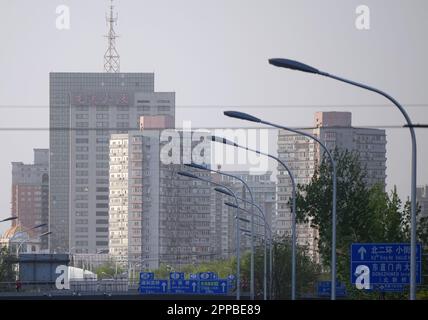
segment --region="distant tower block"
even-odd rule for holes
[[[116,73],[120,72],[120,57],[116,49],[116,40],[117,36],[114,30],[114,26],[117,22],[118,17],[117,14],[114,18],[113,10],[114,8],[113,4],[113,0],[111,0],[110,9],[110,16],[108,17],[106,16],[107,25],[109,26],[109,33],[104,37],[108,37],[108,48],[104,56],[104,68],[105,72],[110,73]]]

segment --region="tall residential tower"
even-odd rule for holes
[[[112,134],[110,141],[110,187],[109,224],[110,228],[109,249],[110,255],[120,262],[135,270],[141,270],[147,268],[157,268],[162,263],[176,267],[182,265],[210,260],[215,253],[210,235],[212,228],[210,224],[210,188],[208,184],[190,180],[177,175],[178,170],[190,170],[184,166],[186,155],[196,148],[195,142],[189,144],[185,147],[184,132],[173,130],[174,124],[170,116],[142,116],[141,121],[141,131],[134,131],[127,134]],[[203,150],[208,150],[209,143],[202,143]],[[165,159],[176,159],[172,164]],[[168,154],[178,152],[177,157]],[[206,174],[205,172],[199,173],[193,170],[195,174]]]
[[[359,156],[361,166],[367,170],[367,182],[369,186],[378,183],[385,187],[386,171],[386,138],[384,130],[351,127],[351,112],[315,112],[314,129],[310,132],[324,142],[329,150],[333,151],[336,147],[340,150],[346,150],[356,152]],[[280,129],[278,139],[278,153],[280,158],[288,164],[296,179],[296,184],[308,184],[320,162],[323,153],[318,144],[311,139],[284,131]],[[278,207],[274,225],[277,235],[291,235],[291,224],[290,207],[288,203],[291,196],[291,183],[286,171],[282,167],[278,167],[278,176],[277,197]],[[316,240],[318,235],[316,230],[307,225],[299,225],[297,235],[299,244],[308,246],[310,252],[315,260],[319,259]]]

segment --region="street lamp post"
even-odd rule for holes
[[[380,90],[370,86],[321,71],[313,67],[294,60],[275,58],[273,59],[269,59],[269,63],[275,66],[300,71],[316,74],[323,76],[342,82],[376,93],[386,98],[396,106],[404,117],[410,130],[412,150],[411,169],[411,240],[410,273],[410,300],[416,300],[416,223],[417,225],[416,216],[416,195],[417,173],[417,151],[416,136],[413,124],[408,114],[402,105],[390,95]]]
[[[254,236],[256,237],[257,236],[261,238],[263,242],[263,238],[264,240],[264,249],[266,253],[266,244],[267,240],[265,236],[264,238],[263,235],[258,233],[257,232]],[[251,237],[251,232],[247,231],[249,230],[241,229],[242,233],[246,236]],[[264,300],[266,300],[266,280],[264,283]],[[265,252],[264,259],[264,267],[266,271],[266,254]],[[244,210],[243,208],[242,210]]]
[[[254,204],[260,212],[260,216],[263,220],[264,234],[264,270],[263,274],[264,300],[267,300],[267,233],[268,227],[266,219],[264,214],[260,207]],[[237,206],[229,202],[225,202],[225,204],[229,206],[234,208],[238,208],[243,211],[249,213],[251,216],[252,212],[243,208]],[[220,188],[215,188],[216,191],[229,195],[228,191]],[[238,197],[237,197],[239,201],[245,202],[251,204],[250,202],[245,200]],[[270,237],[272,237],[272,233],[269,227],[270,233]],[[255,237],[254,233],[250,236]],[[251,222],[249,221],[247,220],[247,222]],[[241,220],[243,220],[242,217]]]
[[[254,280],[254,211],[252,206],[253,213],[251,216],[251,228],[252,238],[250,242],[251,244],[250,268],[250,298],[254,301],[254,287],[255,289]],[[251,203],[254,203],[253,193],[246,182],[241,177],[237,176],[223,172],[219,170],[215,170],[195,163],[191,163],[189,164],[185,164],[186,166],[191,167],[197,169],[209,171],[236,179],[243,183],[250,195]]]
[[[331,299],[334,300],[336,299],[336,193],[336,164],[334,159],[331,153],[324,143],[322,142],[316,137],[308,133],[287,127],[279,125],[266,121],[245,113],[234,111],[226,111],[223,113],[227,116],[239,119],[258,123],[262,123],[268,125],[281,129],[299,134],[307,137],[317,142],[324,150],[327,154],[331,162],[333,175],[332,177],[333,183],[332,216],[332,242],[331,265],[331,273],[332,281]]]
[[[265,238],[267,238],[266,231],[267,230],[269,231],[270,237],[270,278],[269,284],[270,282],[270,287],[272,287],[272,260],[273,262],[272,255],[272,239],[273,235],[272,230],[268,223],[267,222],[266,217],[263,211],[260,207],[260,206],[255,203],[251,203],[251,202],[245,199],[238,197],[237,198],[238,200],[249,204],[253,206],[260,212],[260,216],[263,220],[265,224]],[[231,194],[226,190],[222,188],[216,187],[214,190],[221,193],[225,194],[229,196],[234,196]],[[231,206],[231,203],[227,205]],[[265,251],[265,255],[266,257],[266,253]],[[265,299],[266,301],[266,296]]]
[[[236,222],[236,241],[237,269],[237,286],[236,299],[240,301],[240,230],[239,232],[240,228],[239,217],[240,219],[239,209],[236,209],[236,213],[237,217]],[[190,178],[195,179],[215,185],[224,188],[232,194],[235,200],[236,205],[238,206],[238,201],[235,193],[229,188],[223,185],[210,180],[204,179],[188,172],[182,171],[180,171],[176,174]]]
[[[292,186],[292,249],[292,268],[291,291],[291,297],[294,301],[296,297],[296,260],[297,244],[296,221],[296,188],[295,179],[293,174],[287,165],[281,160],[277,157],[267,153],[262,152],[258,150],[252,149],[248,147],[245,147],[221,137],[211,136],[212,141],[224,144],[254,152],[258,154],[266,156],[275,160],[284,167],[288,174],[290,178]]]

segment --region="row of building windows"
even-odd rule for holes
[[[75,241],[75,246],[88,246],[88,241]],[[99,246],[106,246],[108,245],[108,241],[96,241],[96,245]]]
[[[87,138],[76,138],[75,142],[77,143],[75,144],[87,144],[89,143],[89,139]],[[96,138],[96,143],[100,143],[100,144],[104,143],[108,143],[109,142],[109,138],[107,137],[99,137],[101,138]],[[83,151],[83,148],[79,148],[79,150],[78,149],[79,146],[76,146],[76,150],[80,151]],[[88,150],[89,149],[85,150],[88,151]]]

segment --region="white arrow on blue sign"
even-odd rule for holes
[[[170,280],[170,293],[176,293],[187,294],[192,293],[194,294],[198,293],[198,280]]]
[[[199,289],[200,293],[205,294],[227,294],[228,290],[228,283],[227,285],[228,280],[223,279],[220,279],[216,280],[201,280],[199,284]]]
[[[139,292],[142,294],[153,294],[166,293],[168,289],[168,280],[164,279],[158,279],[154,280],[144,280],[140,281]]]

